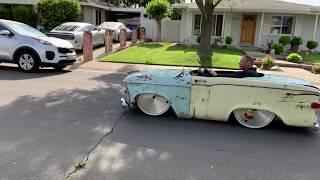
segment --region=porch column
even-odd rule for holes
[[[318,24],[319,14],[317,14],[316,17],[314,30],[313,39],[314,41],[316,38],[317,28]]]
[[[260,47],[261,43],[262,30],[263,26],[264,18],[264,13],[262,13],[261,21],[260,25],[259,38],[258,43],[258,47]]]
[[[222,31],[223,35],[225,36],[224,29],[225,29],[225,21],[226,17],[225,19],[226,13],[225,11],[223,14],[223,18]],[[224,37],[224,39],[225,38],[227,37]]]

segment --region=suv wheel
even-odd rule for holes
[[[38,57],[31,51],[25,50],[18,53],[16,61],[20,69],[25,72],[33,72],[38,70],[39,68],[39,61]]]

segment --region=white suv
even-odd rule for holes
[[[41,67],[53,67],[58,70],[61,70],[67,66],[73,64],[76,60],[76,54],[75,50],[73,46],[70,42],[63,40],[47,36],[41,32],[25,24],[17,22],[6,20],[0,19],[0,62],[4,62],[13,63],[17,64],[22,71],[27,72],[32,72],[37,70]]]

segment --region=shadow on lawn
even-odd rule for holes
[[[150,49],[154,49],[163,47],[163,45],[159,43],[143,43],[136,46]]]

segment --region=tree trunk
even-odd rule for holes
[[[157,27],[157,36],[156,40],[157,42],[161,42],[161,19],[156,19]]]
[[[213,14],[212,12],[207,14],[207,18],[205,18],[205,16],[202,17],[201,26],[200,46],[198,51],[199,55],[206,56],[210,56],[212,55],[211,42],[212,23]]]

